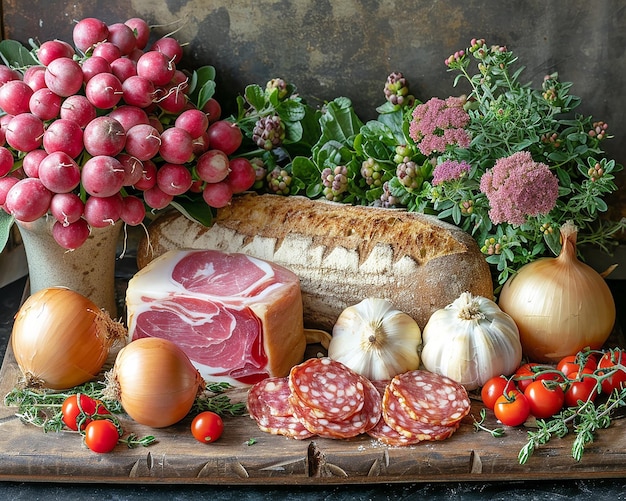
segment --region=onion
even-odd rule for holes
[[[67,389],[84,383],[96,377],[101,370],[115,341],[124,339],[127,331],[122,324],[111,319],[109,315],[90,300],[77,292],[61,287],[51,287],[42,289],[28,297],[16,315],[11,336],[12,348],[16,361],[25,378],[25,385],[31,387],[44,387],[52,389]]]
[[[196,398],[204,389],[204,380],[183,350],[173,342],[163,338],[150,337],[134,340],[119,351],[113,368],[106,374],[107,384],[105,391],[108,397],[119,401],[127,414],[138,423],[157,428],[167,427],[178,422],[188,414]]]
[[[576,245],[577,229],[573,223],[568,222],[561,227],[562,250],[557,258],[542,258],[525,265],[504,284],[499,299],[499,307],[512,317],[518,326],[523,351],[531,360],[541,362],[557,362],[565,356],[572,355],[585,348],[599,349],[609,337],[615,322],[616,312],[614,300],[610,290],[602,276],[592,268],[577,259]]]

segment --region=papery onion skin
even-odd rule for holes
[[[26,386],[47,388],[57,390],[67,389],[84,383],[95,378],[100,372],[114,343],[126,337],[126,330],[120,323],[113,320],[92,301],[76,292],[64,287],[49,287],[36,292],[27,298],[16,315],[12,331],[11,344],[16,361],[26,380]]]
[[[130,417],[138,423],[155,428],[161,428],[173,425],[181,420],[189,413],[197,396],[205,387],[204,380],[182,349],[167,339],[149,337],[135,340],[121,349],[116,358],[114,366],[106,375],[108,383],[106,391],[109,397],[116,398]]]
[[[481,386],[492,377],[502,375],[510,375],[518,368],[522,358],[522,349],[517,326],[511,317],[501,310],[495,302],[484,297],[465,292],[451,304],[434,312],[423,329],[422,363],[427,370],[450,378],[471,391]]]
[[[499,306],[517,322],[524,354],[534,362],[555,363],[566,356],[572,355],[585,348],[600,349],[611,334],[616,318],[615,304],[611,291],[603,277],[588,265],[578,260],[576,254],[576,230],[564,225],[563,229],[564,235],[561,253],[557,258],[542,258],[525,265],[505,283],[500,293]]]
[[[328,356],[340,362],[370,380],[386,380],[406,371],[418,369],[420,362],[419,349],[422,340],[420,327],[410,315],[395,308],[389,300],[375,298],[366,298],[358,304],[345,308],[336,321],[328,348]]]

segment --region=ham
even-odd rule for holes
[[[239,386],[251,385],[267,377],[285,377],[292,367],[303,360],[306,343],[303,327],[303,309],[299,279],[294,273],[274,263],[238,253],[229,253],[213,250],[194,250],[185,249],[166,252],[137,273],[129,282],[126,294],[127,320],[129,341],[144,337],[159,337],[171,340],[183,349],[206,381],[224,381]]]

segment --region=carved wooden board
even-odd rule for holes
[[[166,429],[152,429],[122,418],[125,430],[141,436],[154,434],[159,442],[146,448],[129,449],[121,444],[110,454],[95,454],[84,446],[79,435],[73,432],[43,433],[39,428],[23,424],[15,415],[15,408],[0,406],[0,480],[69,482],[203,484],[341,484],[443,481],[472,481],[601,478],[616,478],[626,476],[626,420],[617,419],[609,429],[601,430],[578,463],[570,456],[573,437],[557,438],[535,452],[526,465],[519,465],[517,456],[527,437],[525,429],[508,429],[504,438],[493,438],[487,433],[474,431],[471,415],[478,416],[482,403],[474,402],[472,412],[452,437],[442,442],[428,442],[408,447],[388,447],[366,436],[348,440],[314,439],[299,441],[260,432],[250,417],[225,417],[225,432],[217,442],[207,445],[195,441],[189,431],[190,418]],[[3,396],[11,390],[19,378],[19,371],[9,344],[0,373],[0,391]],[[234,400],[245,398],[245,392],[238,390],[230,397]],[[492,418],[486,425],[494,427],[498,424]],[[247,445],[250,438],[257,440],[253,445]]]

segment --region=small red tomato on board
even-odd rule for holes
[[[598,374],[607,377],[602,380],[602,392],[608,394],[620,389],[626,384],[626,371],[620,367],[615,367],[618,365],[626,366],[626,352],[619,349],[610,349],[601,358],[598,363]]]
[[[107,453],[112,451],[117,444],[120,437],[119,431],[116,425],[111,421],[107,419],[98,419],[89,423],[85,429],[85,443],[88,448],[94,452],[99,453]]]
[[[91,420],[91,416],[98,414],[105,415],[110,414],[102,402],[94,399],[84,394],[72,395],[65,399],[62,405],[62,419],[65,425],[71,430],[78,431],[79,423],[82,420],[80,427],[83,431],[87,425]]]
[[[488,409],[493,410],[496,400],[506,392],[516,389],[515,382],[502,375],[490,378],[483,386],[481,390],[481,398],[484,404]]]
[[[571,373],[575,373],[581,369],[589,369],[592,371],[596,369],[597,365],[596,361],[592,356],[588,357],[582,366],[579,359],[577,355],[571,355],[563,358],[557,363],[556,369],[564,374],[564,376],[569,377]]]
[[[530,405],[528,400],[522,392],[518,390],[512,390],[505,395],[501,395],[496,401],[494,408],[494,413],[497,419],[503,424],[509,426],[517,426],[523,424],[530,415]]]
[[[562,409],[565,399],[565,395],[563,390],[559,384],[548,382],[544,380],[536,380],[530,383],[524,392],[524,394],[528,400],[530,407],[530,414],[539,419],[543,419],[548,418],[556,414]]]
[[[524,392],[531,383],[536,380],[552,380],[557,381],[563,378],[553,371],[554,367],[537,363],[530,362],[522,365],[515,372],[513,379],[516,383],[520,391]]]
[[[209,411],[205,411],[198,414],[193,420],[191,426],[191,432],[195,439],[203,443],[210,443],[219,439],[222,434],[224,427],[222,418],[216,413]]]
[[[597,382],[596,378],[590,375],[594,372],[589,369],[583,369],[583,371],[576,372],[569,375],[571,381],[565,393],[565,406],[572,407],[577,406],[579,401],[585,402],[588,401],[594,401],[598,394],[597,387]]]

